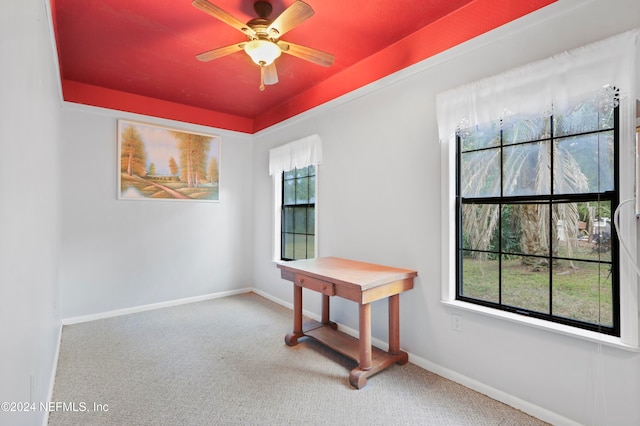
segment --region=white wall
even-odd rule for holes
[[[0,402],[39,402],[48,401],[51,375],[54,365],[58,337],[57,276],[60,213],[58,163],[60,102],[57,89],[55,64],[44,0],[2,2],[0,6],[0,113],[0,380]],[[0,424],[27,425],[42,423],[45,413],[40,411],[23,413],[0,413]]]
[[[401,296],[401,346],[413,355],[412,360],[498,397],[550,421],[623,425],[640,424],[640,355],[517,324],[465,312],[463,333],[452,331],[450,310],[440,303],[441,254],[440,215],[440,152],[435,114],[435,96],[439,92],[640,26],[640,3],[636,0],[561,0],[555,4],[322,107],[257,134],[254,145],[254,222],[255,232],[254,276],[256,289],[291,304],[291,283],[282,280],[271,258],[272,232],[271,181],[268,175],[268,149],[315,132],[323,139],[323,163],[319,166],[318,197],[319,255],[339,256],[415,269],[420,273],[414,290]],[[332,299],[332,320],[357,330],[357,309],[353,303]],[[387,310],[384,302],[373,306],[373,336],[386,342]],[[305,308],[319,315],[319,296],[305,293]]]
[[[113,111],[70,104],[65,104],[62,117],[61,175],[62,231],[60,282],[62,318],[69,318],[251,287],[251,249],[252,231],[251,224],[252,201],[251,136],[243,134]],[[194,202],[117,200],[117,122],[121,118],[221,136],[220,187],[220,203]]]

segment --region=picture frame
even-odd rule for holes
[[[123,200],[219,202],[220,186],[220,171],[221,137],[216,135],[194,132],[152,124],[120,119],[117,124],[118,171],[118,199]]]

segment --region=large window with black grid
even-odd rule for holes
[[[584,102],[566,111],[556,111],[553,115],[536,117],[506,116],[500,122],[460,130],[457,139],[457,274],[456,299],[528,316],[613,335],[620,336],[618,253],[617,236],[611,220],[618,204],[618,109],[615,102],[604,106],[596,102]]]

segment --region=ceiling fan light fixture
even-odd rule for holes
[[[273,42],[266,40],[259,39],[250,41],[243,46],[245,51],[257,65],[263,66],[267,66],[273,63],[281,54],[281,49]]]

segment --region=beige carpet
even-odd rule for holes
[[[285,346],[284,336],[292,327],[292,311],[252,293],[68,326],[64,327],[52,401],[67,405],[50,413],[49,425],[152,425],[281,424],[372,425],[540,425],[544,423],[521,412],[411,364],[396,365],[370,378],[366,387],[357,391],[348,384],[349,371],[356,363],[308,340],[294,347]]]

